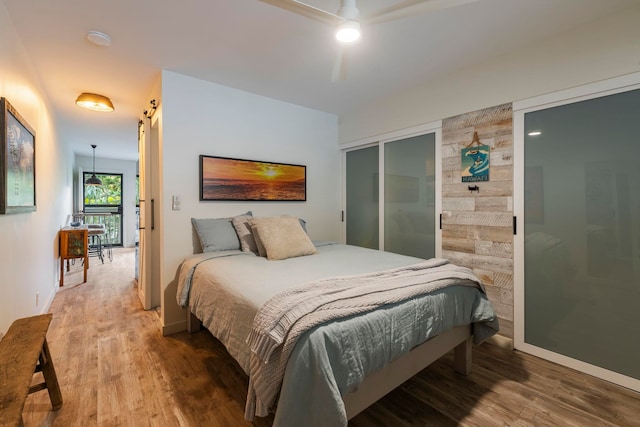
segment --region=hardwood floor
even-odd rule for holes
[[[46,391],[35,393],[28,397],[23,417],[26,426],[240,426],[252,425],[242,419],[248,379],[221,344],[206,331],[190,334],[185,332],[166,337],[161,336],[157,311],[143,311],[138,300],[133,279],[134,250],[115,250],[113,262],[102,265],[92,260],[87,284],[74,278],[75,271],[65,277],[65,288],[56,295],[51,308],[54,317],[47,335],[65,404],[59,411],[52,412]],[[474,347],[473,373],[467,377],[456,374],[451,367],[452,356],[447,356],[426,369],[351,421],[351,427],[380,426],[640,426],[640,395],[594,378],[517,351],[509,351],[490,345]],[[257,419],[253,426],[269,426],[273,418]]]

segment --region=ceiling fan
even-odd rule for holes
[[[361,25],[367,26],[415,15],[466,4],[474,2],[479,0],[400,0],[389,6],[371,14],[361,17],[356,5],[356,0],[341,0],[339,10],[334,14],[296,0],[259,0],[265,3],[290,11],[314,20],[327,24],[336,28],[336,38],[341,42],[342,46],[333,68],[332,81],[346,80],[348,56],[345,46],[356,41],[360,38],[360,31]]]

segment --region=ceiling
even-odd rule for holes
[[[339,50],[329,26],[256,0],[112,0],[98,1],[76,0],[0,0],[5,6],[30,57],[54,110],[54,115],[61,137],[71,143],[76,154],[91,155],[91,144],[97,144],[96,156],[125,159],[137,159],[137,122],[149,104],[149,94],[163,69],[338,115],[357,109],[417,84],[527,46],[539,40],[637,4],[639,0],[481,0],[442,10],[412,16],[363,28],[363,38],[350,49],[348,78],[343,81],[331,82],[332,67]],[[109,96],[117,108],[111,113],[98,113],[81,109],[73,103],[80,92],[93,92]],[[358,6],[362,16],[392,4],[398,0],[360,0]],[[111,35],[112,43],[108,48],[94,45],[85,38],[90,29]],[[335,13],[339,7],[339,0],[307,0],[313,6]]]

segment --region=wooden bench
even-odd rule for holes
[[[53,410],[57,410],[62,406],[63,402],[53,363],[46,340],[46,334],[52,318],[51,313],[20,319],[13,322],[6,334],[0,342],[0,427],[11,426],[23,426],[22,414],[28,394],[45,389],[48,391]],[[32,386],[33,375],[38,372],[42,372],[45,381]]]

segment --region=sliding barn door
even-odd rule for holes
[[[161,305],[160,273],[161,263],[156,261],[160,259],[160,241],[158,231],[158,221],[157,217],[159,209],[155,201],[159,199],[160,176],[159,171],[160,165],[158,117],[155,115],[150,118],[146,117],[140,126],[139,157],[139,234],[138,267],[139,271],[138,288],[139,297],[145,309],[155,308]]]
[[[523,126],[524,141],[523,156],[524,269],[523,274],[524,323],[522,344],[525,348],[539,350],[540,354],[593,374],[633,388],[640,384],[640,249],[640,190],[640,90],[632,90],[524,113]]]
[[[137,268],[138,290],[138,295],[144,309],[147,310],[153,308],[151,298],[152,298],[150,268],[149,258],[150,230],[147,228],[149,215],[149,187],[148,182],[149,168],[148,164],[150,148],[149,119],[145,118],[139,125],[139,135],[138,148],[139,156],[138,165],[139,205],[138,228]]]

